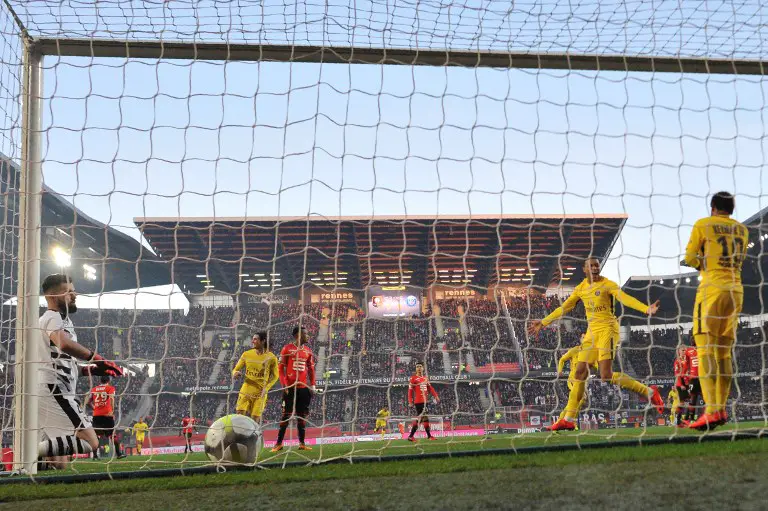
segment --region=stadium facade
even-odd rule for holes
[[[136,218],[135,223],[151,247],[166,264],[175,282],[195,301],[195,296],[223,294],[237,296],[237,300],[285,299],[309,301],[365,301],[364,293],[372,288],[408,288],[426,292],[425,298],[468,297],[504,292],[513,293],[532,287],[543,292],[552,287],[571,287],[583,278],[580,262],[589,255],[603,258],[610,253],[627,219],[626,215],[536,216],[441,216],[437,217],[405,216],[370,217],[154,218]]]
[[[170,283],[170,277],[166,264],[138,241],[123,233],[88,216],[51,189],[44,185],[42,198],[41,237],[41,277],[60,271],[68,271],[77,281],[78,292],[87,294],[154,286]],[[0,205],[3,214],[1,242],[3,280],[0,289],[3,303],[17,293],[17,273],[19,225],[19,184],[20,174],[18,164],[0,154]]]

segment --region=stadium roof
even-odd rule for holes
[[[661,300],[661,309],[652,323],[691,322],[696,291],[698,284],[698,271],[689,271],[676,274],[666,275],[630,277],[622,287],[624,291],[648,303]],[[768,307],[768,287],[764,284],[768,274],[768,258],[766,254],[768,247],[768,207],[753,215],[743,222],[749,229],[749,241],[746,261],[743,266],[742,277],[745,292],[743,314],[748,315],[758,315],[764,313]],[[647,324],[647,319],[627,311],[624,316],[626,321],[632,324]]]
[[[626,215],[598,215],[474,216],[306,217],[212,218],[135,218],[135,222],[156,253],[163,259],[172,263],[174,278],[187,292],[201,292],[208,288],[230,293],[238,291],[263,293],[282,288],[298,289],[305,283],[330,288],[357,290],[376,284],[400,284],[424,287],[434,284],[456,286],[531,285],[545,287],[562,282],[574,283],[583,278],[580,261],[590,254],[602,258],[609,254],[627,219]]]
[[[42,200],[41,279],[49,274],[62,271],[50,254],[55,247],[59,247],[71,257],[71,264],[66,270],[74,277],[78,293],[94,293],[166,284],[171,283],[168,266],[133,238],[87,216],[48,187],[44,186]],[[0,206],[4,215],[2,225],[3,273],[3,282],[0,291],[4,300],[16,294],[16,251],[18,247],[18,212],[19,166],[0,153]],[[91,266],[95,271],[86,271],[83,265]],[[86,279],[86,273],[93,276]]]

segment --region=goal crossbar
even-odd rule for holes
[[[522,53],[491,51],[443,50],[298,45],[240,44],[204,42],[126,41],[99,39],[56,39],[40,38],[31,42],[35,50],[44,55],[75,57],[94,57],[239,61],[264,61],[279,62],[440,66],[569,70],[716,74],[765,75],[768,61],[699,58],[549,53]]]

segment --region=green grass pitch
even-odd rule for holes
[[[728,442],[710,442],[527,453],[526,448],[568,446],[688,437],[705,438],[702,434],[663,427],[641,429],[595,430],[554,435],[546,433],[446,439],[412,444],[402,440],[319,446],[307,453],[289,449],[276,455],[264,450],[260,458],[264,469],[178,477],[145,478],[63,484],[0,484],[0,505],[10,508],[95,509],[225,509],[232,508],[285,509],[296,507],[330,509],[400,509],[589,508],[635,509],[655,507],[700,508],[704,502],[717,506],[750,508],[762,506],[768,493],[768,482],[761,474],[768,473],[768,442],[758,438]],[[210,465],[204,454],[140,456],[106,462],[79,461],[63,474],[200,467]],[[413,459],[370,463],[353,463],[357,460],[427,453],[457,453],[482,450],[488,453],[480,456]],[[744,423],[719,429],[716,435],[729,436],[733,431],[760,433],[765,423]],[[284,462],[299,462],[314,466],[279,468]],[[523,449],[521,454],[495,454],[498,449]],[[332,464],[312,463],[319,460],[353,461]]]

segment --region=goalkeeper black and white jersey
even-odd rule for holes
[[[77,336],[72,322],[69,317],[64,318],[58,311],[48,310],[39,318],[39,323],[41,339],[41,357],[42,361],[39,371],[39,382],[48,387],[52,385],[58,387],[59,393],[66,396],[75,396],[79,368],[75,359],[61,351],[49,338],[52,333],[60,330],[64,330],[69,333],[73,341],[77,342]]]

